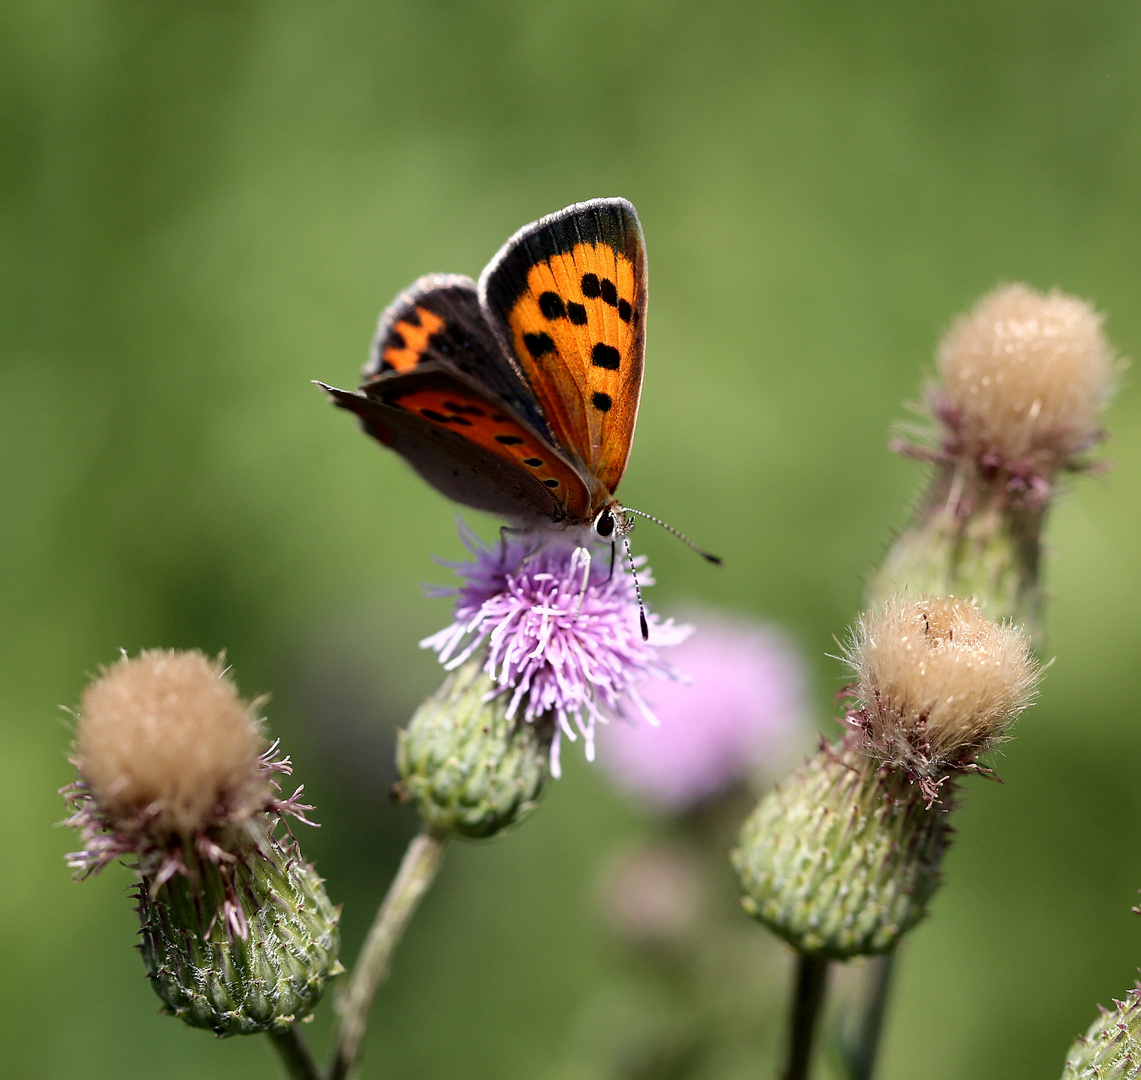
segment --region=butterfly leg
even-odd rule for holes
[[[518,528],[506,525],[501,525],[499,532],[500,532],[501,550],[505,556],[509,535],[521,535],[523,531]]]
[[[524,537],[533,534],[531,530],[505,525],[501,525],[500,532],[501,550],[505,558],[509,536]],[[520,562],[520,566],[534,556],[542,548],[542,541],[537,539],[534,547],[524,555]]]

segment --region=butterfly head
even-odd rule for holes
[[[603,540],[611,541],[624,539],[634,524],[632,519],[627,516],[625,509],[615,501],[602,508],[595,517],[591,525],[593,534]]]

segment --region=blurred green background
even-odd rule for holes
[[[822,724],[843,671],[825,656],[857,610],[862,585],[919,484],[919,468],[886,452],[886,433],[918,390],[941,328],[1001,280],[1062,287],[1096,302],[1121,353],[1141,356],[1141,6],[1094,0],[944,0],[928,4],[793,2],[293,2],[10,0],[0,7],[0,543],[0,791],[2,795],[0,1034],[5,1076],[273,1077],[278,1067],[260,1040],[216,1041],[162,1018],[131,946],[136,929],[121,868],[74,886],[60,858],[75,840],[59,828],[70,721],[86,672],[146,645],[226,649],[245,693],[273,692],[269,710],[324,825],[302,839],[345,909],[346,958],[350,958],[415,822],[388,801],[392,729],[440,677],[416,641],[448,620],[447,602],[423,598],[421,582],[448,580],[431,556],[460,554],[453,508],[325,404],[310,378],[352,386],[380,308],[425,271],[478,272],[512,230],[577,199],[621,193],[636,203],[647,235],[652,280],[647,374],[639,432],[622,497],[684,529],[727,559],[719,572],[647,525],[634,538],[658,572],[651,602],[666,613],[693,600],[783,621],[812,657]],[[1141,959],[1141,921],[1129,911],[1141,882],[1141,569],[1141,403],[1129,379],[1109,415],[1111,474],[1075,481],[1050,522],[1048,679],[998,765],[1006,785],[972,783],[934,912],[904,949],[881,1078],[1057,1076],[1069,1041],[1131,984]],[[653,1021],[654,997],[598,918],[599,865],[660,826],[617,796],[574,749],[536,819],[500,843],[457,847],[404,944],[370,1030],[366,1076],[605,1078],[599,1046]],[[786,971],[780,954],[758,977],[757,1012],[709,1076],[764,1076]],[[318,1047],[328,1040],[328,1005],[311,1031]],[[740,917],[742,949],[765,933]]]

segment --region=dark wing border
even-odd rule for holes
[[[604,243],[627,256],[634,265],[636,275],[643,284],[642,306],[645,307],[646,264],[644,239],[639,219],[632,203],[620,197],[594,199],[574,204],[523,227],[507,240],[481,274],[477,288],[486,312],[510,311],[518,298],[526,289],[527,275],[531,267],[554,256],[568,253],[578,245]],[[514,364],[513,348],[500,337],[501,343]],[[488,315],[491,326],[501,335],[497,322]]]

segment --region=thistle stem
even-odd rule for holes
[[[871,1080],[875,1066],[895,963],[895,952],[870,958],[869,964],[866,995],[862,1003],[855,1030],[841,1042],[841,1055],[849,1080]]]
[[[355,1068],[374,995],[387,976],[392,955],[421,899],[433,881],[447,845],[448,835],[426,827],[409,845],[396,876],[378,910],[353,970],[342,1006],[334,1058],[329,1080],[348,1080]]]
[[[796,983],[790,1019],[790,1036],[787,1063],[782,1080],[808,1080],[814,1036],[826,989],[829,966],[829,961],[822,957],[798,952]]]
[[[321,1075],[305,1040],[295,1025],[291,1025],[282,1032],[270,1032],[269,1036],[281,1059],[290,1080],[321,1080]]]

